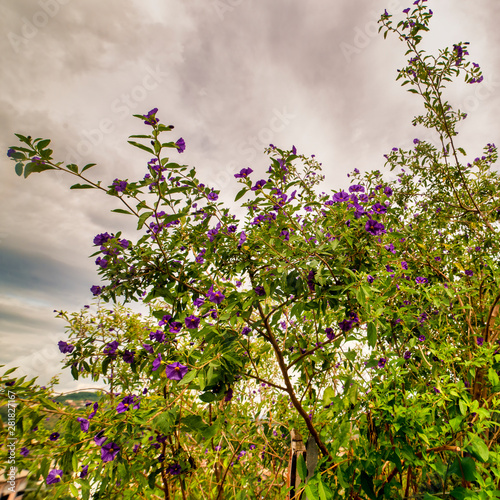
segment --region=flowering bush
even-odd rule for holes
[[[218,192],[200,181],[194,168],[182,166],[165,155],[169,147],[183,153],[185,140],[162,142],[159,137],[173,129],[162,124],[155,109],[139,117],[150,133],[132,136],[129,142],[149,154],[145,176],[137,181],[115,179],[107,189],[84,174],[92,166],[64,165],[53,160],[48,141],[17,135],[23,144],[8,150],[19,175],[58,169],[80,179],[72,188],[94,188],[116,197],[123,206],[114,211],[137,217],[139,234],[131,240],[105,233],[96,236],[96,265],[103,282],[90,290],[100,300],[97,312],[59,313],[68,324],[69,338],[58,345],[74,378],[88,377],[105,385],[97,401],[83,412],[53,402],[53,387],[44,389],[6,373],[2,381],[18,391],[21,441],[29,452],[21,462],[54,486],[53,498],[71,491],[75,498],[285,498],[290,432],[295,427],[320,451],[317,466],[299,459],[297,469],[308,498],[442,498],[491,498],[499,493],[499,360],[499,214],[498,173],[491,168],[497,157],[496,146],[487,143],[483,155],[464,165],[465,151],[458,146],[456,125],[467,116],[443,99],[444,84],[460,75],[473,85],[483,80],[479,65],[467,61],[467,44],[458,44],[431,57],[418,47],[433,14],[423,1],[417,0],[397,24],[386,10],[380,21],[383,34],[396,34],[406,45],[411,59],[396,77],[424,99],[425,113],[412,122],[435,131],[436,143],[416,139],[385,154],[389,173],[353,171],[349,190],[325,194],[318,189],[323,179],[319,163],[291,149],[267,148],[270,164],[266,179],[254,179],[248,166],[235,176],[242,187],[236,196],[247,216],[240,218],[219,200]],[[150,306],[150,317],[135,315],[116,302],[141,300]],[[52,430],[41,423],[48,413],[58,417]],[[111,311],[102,302],[113,302]]]

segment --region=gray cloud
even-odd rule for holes
[[[81,163],[99,163],[88,175],[109,185],[115,177],[135,179],[144,176],[147,157],[126,144],[127,135],[144,132],[144,124],[130,115],[158,107],[163,122],[175,124],[171,139],[185,138],[188,147],[184,155],[173,154],[173,160],[197,166],[200,178],[221,188],[221,197],[230,204],[238,188],[232,175],[240,168],[250,166],[260,174],[268,167],[262,150],[271,142],[286,148],[294,144],[301,153],[314,154],[324,165],[328,188],[345,187],[349,170],[383,168],[383,154],[396,145],[407,146],[415,136],[434,138],[424,130],[411,127],[411,118],[422,109],[419,101],[395,83],[396,69],[405,63],[403,46],[394,38],[385,39],[375,33],[375,21],[384,8],[396,14],[413,2],[400,0],[339,0],[334,2],[230,0],[107,0],[29,0],[5,2],[0,6],[0,56],[3,70],[0,85],[1,151],[16,143],[14,132],[52,139],[56,158]],[[123,229],[128,238],[135,239],[134,221],[108,211],[116,206],[99,192],[67,190],[72,180],[58,173],[34,174],[26,181],[15,176],[12,163],[4,156],[0,160],[2,170],[0,236],[2,340],[12,346],[3,350],[5,362],[29,353],[14,340],[19,338],[40,351],[51,334],[62,334],[64,327],[50,317],[54,308],[78,309],[89,297],[88,286],[98,281],[90,256],[95,233]],[[442,0],[430,3],[435,13],[432,29],[423,44],[429,51],[464,40],[471,41],[471,57],[483,66],[486,84],[482,86],[458,85],[450,89],[450,99],[470,113],[462,128],[464,146],[474,158],[486,142],[500,142],[497,110],[500,103],[500,35],[496,26],[500,4],[493,0],[462,1]],[[50,370],[40,362],[24,361],[47,378]]]

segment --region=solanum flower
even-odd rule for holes
[[[249,176],[253,171],[251,168],[243,168],[239,173],[234,175],[235,178],[245,178]]]
[[[101,458],[103,462],[107,462],[115,460],[114,459],[120,451],[120,450],[119,446],[115,443],[113,442],[109,442],[111,443],[104,444],[101,448]]]
[[[181,364],[177,362],[171,364],[166,366],[166,376],[171,380],[175,380],[180,381],[185,376],[188,371],[188,367]]]
[[[200,318],[197,317],[193,315],[186,317],[184,321],[186,328],[191,329],[197,329],[199,326],[200,322]]]
[[[50,471],[46,479],[46,483],[47,485],[59,483],[61,480],[63,475],[63,471],[60,469],[52,469],[54,470]]]
[[[87,419],[80,417],[78,417],[77,420],[80,424],[81,429],[83,432],[87,432],[89,429],[89,422]]]
[[[65,354],[70,353],[74,350],[74,345],[70,344],[67,343],[63,341],[59,341],[58,344],[59,349],[61,353]]]
[[[118,405],[116,409],[117,413],[123,413],[129,410],[131,406],[134,409],[138,409],[140,406],[140,400],[134,395],[130,395],[132,396],[127,396],[124,398],[122,400]]]
[[[184,140],[182,137],[178,139],[175,144],[177,147],[179,153],[183,153],[185,151],[186,147],[186,145]]]

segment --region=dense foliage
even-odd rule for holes
[[[500,366],[499,341],[499,176],[492,166],[498,157],[495,144],[486,144],[483,153],[470,163],[457,141],[457,124],[467,116],[444,99],[445,86],[461,75],[469,85],[480,84],[483,78],[478,64],[469,62],[466,42],[429,56],[419,47],[433,14],[423,1],[417,0],[397,24],[386,11],[380,19],[382,34],[396,35],[407,46],[408,65],[397,73],[403,85],[423,99],[425,110],[413,123],[435,131],[435,142],[412,139],[408,145],[396,147],[386,155],[386,173],[352,171],[349,191],[321,193],[321,168],[315,159],[272,145],[266,150],[271,163],[264,179],[257,178],[248,166],[235,176],[242,187],[230,209],[219,202],[219,193],[201,182],[195,169],[179,164],[165,153],[170,149],[175,157],[187,147],[183,140],[161,142],[174,128],[160,123],[157,108],[139,116],[148,131],[128,141],[145,152],[149,160],[142,180],[116,179],[107,187],[86,177],[93,164],[82,167],[54,162],[48,141],[17,135],[23,144],[8,150],[19,175],[48,170],[61,170],[80,179],[72,188],[100,189],[123,205],[114,211],[138,218],[136,238],[103,232],[95,237],[96,263],[103,282],[91,288],[97,304],[78,313],[58,313],[67,322],[69,338],[58,344],[74,377],[104,382],[98,401],[81,410],[53,402],[54,387],[43,388],[7,373],[1,379],[18,401],[15,432],[25,455],[17,462],[52,487],[52,498],[69,493],[80,499],[282,498],[286,497],[290,434],[294,428],[315,441],[321,457],[313,472],[299,459],[299,473],[309,499],[500,498],[499,425]],[[143,317],[118,304],[143,300],[152,314]],[[57,415],[56,430],[44,427],[45,417]]]

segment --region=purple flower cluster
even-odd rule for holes
[[[120,179],[115,179],[113,182],[112,186],[116,192],[124,192],[126,189],[128,184],[126,181],[118,180]]]
[[[61,353],[66,354],[72,353],[73,349],[74,351],[74,346],[63,341],[59,341],[58,344],[59,349]]]
[[[134,409],[138,409],[140,406],[140,401],[138,397],[134,395],[124,397],[117,407],[116,410],[117,413],[123,413],[129,410],[131,406]]]
[[[153,126],[160,122],[159,121],[155,116],[158,111],[158,108],[153,108],[153,109],[149,111],[146,115],[143,115],[144,121],[145,124]]]

